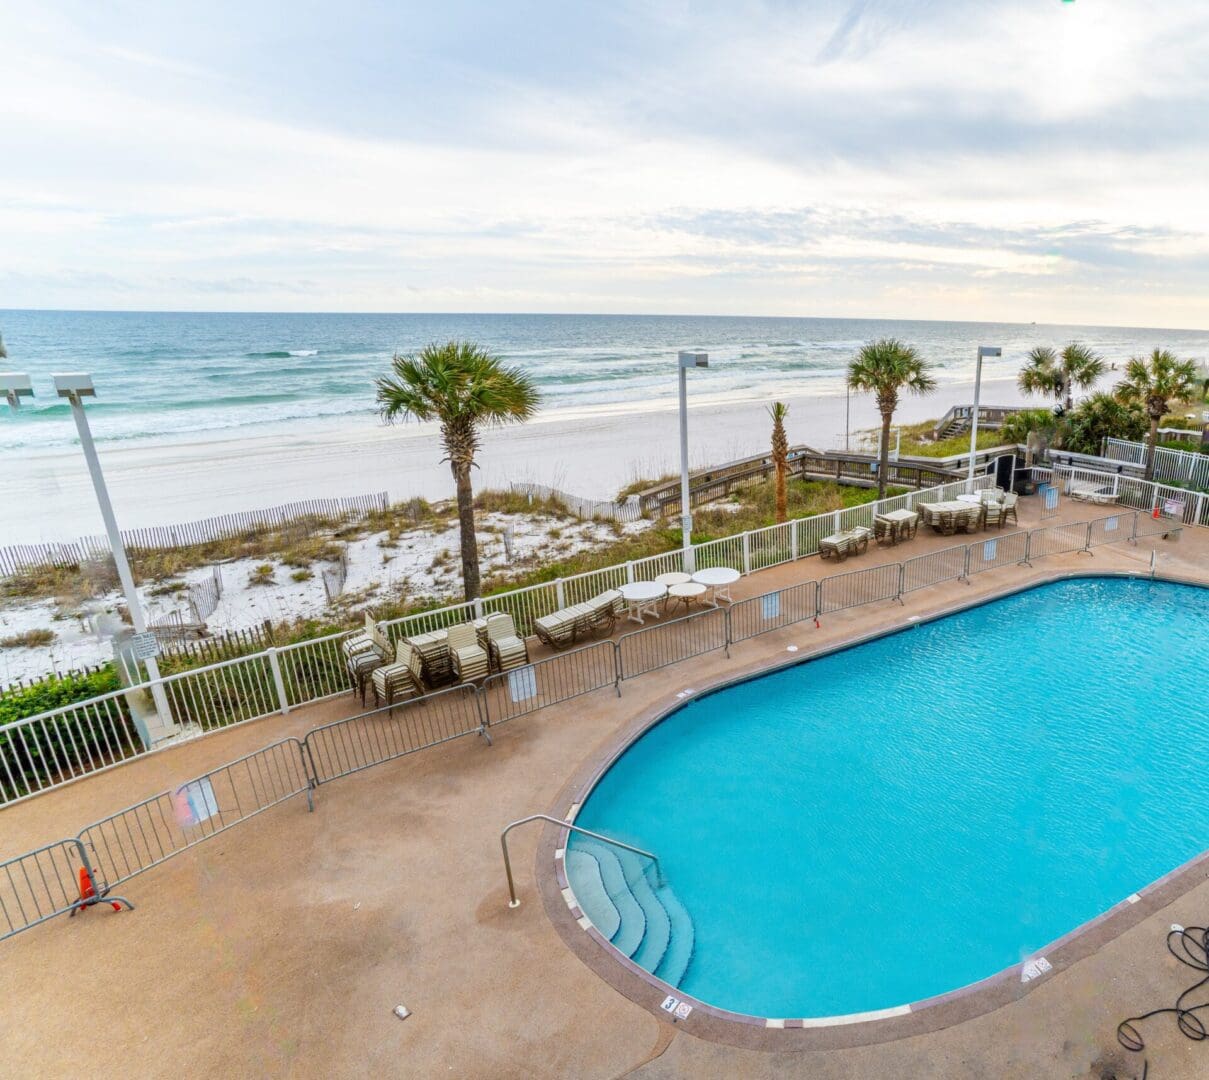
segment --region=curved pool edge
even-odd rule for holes
[[[1209,877],[1209,848],[1015,964],[983,979],[925,999],[875,1011],[813,1018],[766,1017],[734,1012],[703,1002],[666,984],[619,952],[590,922],[577,905],[562,863],[569,830],[546,824],[538,841],[536,882],[547,914],[560,936],[585,965],[625,997],[665,1020],[670,1016],[661,1006],[669,994],[693,1007],[687,1019],[670,1021],[695,1036],[737,1047],[778,1051],[839,1049],[879,1043],[936,1031],[986,1014],[1018,1000],[1165,907]],[[1043,574],[1025,583],[945,606],[927,614],[896,619],[882,628],[857,634],[813,651],[778,660],[752,662],[711,680],[693,679],[699,686],[689,697],[656,703],[630,719],[596,754],[585,761],[563,788],[550,813],[571,822],[604,774],[647,731],[694,700],[733,686],[1030,590],[1062,581],[1101,578],[1152,580],[1209,589],[1205,581],[1172,574],[1088,569]],[[1041,958],[1048,966],[1025,981],[1024,969]]]

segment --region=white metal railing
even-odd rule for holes
[[[1154,461],[1154,478],[1155,482],[1172,481],[1189,484],[1204,490],[1209,490],[1209,455],[1198,452],[1156,447]],[[1106,458],[1138,466],[1144,465],[1146,449],[1145,443],[1109,438],[1104,443],[1104,454]]]
[[[174,674],[161,680],[174,711],[175,728],[168,730],[168,738],[189,737],[351,692],[340,644],[347,634],[342,632]],[[145,683],[0,726],[0,804],[147,752],[125,704],[125,695],[150,689]],[[650,579],[664,572],[683,569],[683,553],[679,550],[398,619],[385,624],[395,640],[503,609],[512,613],[522,633],[528,633],[533,619],[629,581]],[[969,481],[961,481],[693,546],[696,568],[725,565],[750,573],[818,553],[818,540],[840,529],[870,522],[875,512],[946,500],[966,490]],[[1123,476],[1119,478],[1118,504],[1209,528],[1209,496]],[[916,588],[943,569],[920,564]],[[972,486],[976,490],[993,485],[993,476],[978,476]],[[1052,470],[1033,468],[1034,480],[1049,481]]]

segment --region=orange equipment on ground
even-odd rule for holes
[[[89,874],[85,867],[81,866],[79,870],[79,888],[81,904],[79,910],[86,910],[91,904],[100,902]],[[115,911],[120,911],[120,903],[109,901]]]

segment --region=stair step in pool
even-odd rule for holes
[[[618,950],[628,957],[632,957],[641,944],[646,931],[646,919],[644,911],[630,888],[621,865],[607,846],[590,841],[578,843],[572,848],[595,860],[607,897],[619,915],[619,924],[612,934],[606,934]],[[592,911],[581,902],[580,907],[594,924],[598,925]],[[578,899],[577,883],[575,890]]]
[[[607,938],[612,939],[620,927],[620,915],[615,904],[609,897],[601,876],[599,862],[589,853],[569,848],[565,854],[568,877],[574,882],[573,890],[579,906],[596,928]]]
[[[567,852],[566,871],[579,905],[595,927],[624,954],[668,984],[677,988],[684,978],[692,958],[696,933],[691,916],[667,883],[660,884],[652,861],[635,853],[596,841],[576,837]]]
[[[695,939],[695,929],[691,916],[670,887],[666,885],[655,893],[667,912],[670,928],[668,946],[654,974],[672,987],[679,987],[686,973],[693,954]]]
[[[640,945],[631,958],[647,971],[654,973],[667,950],[670,933],[670,920],[666,909],[653,888],[652,879],[654,874],[653,863],[644,857],[620,848],[614,854],[624,870],[627,883],[646,916],[646,932]]]

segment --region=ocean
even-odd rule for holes
[[[33,374],[37,397],[0,424],[0,450],[38,452],[75,441],[66,405],[55,398],[48,379],[54,371],[90,371],[98,396],[89,408],[98,442],[193,442],[339,422],[340,417],[373,415],[373,378],[388,370],[391,355],[453,338],[473,339],[529,373],[541,389],[545,410],[655,403],[676,395],[675,353],[683,347],[709,351],[710,371],[694,373],[694,401],[767,400],[781,396],[842,393],[844,366],[864,341],[892,335],[913,344],[936,365],[940,382],[970,382],[977,344],[1002,345],[1004,357],[986,365],[985,378],[1015,374],[1031,346],[1082,340],[1119,365],[1126,357],[1161,345],[1198,360],[1209,358],[1209,332],[1066,326],[840,319],[678,316],[172,313],[125,313],[0,310],[0,329],[10,353],[4,367]]]

